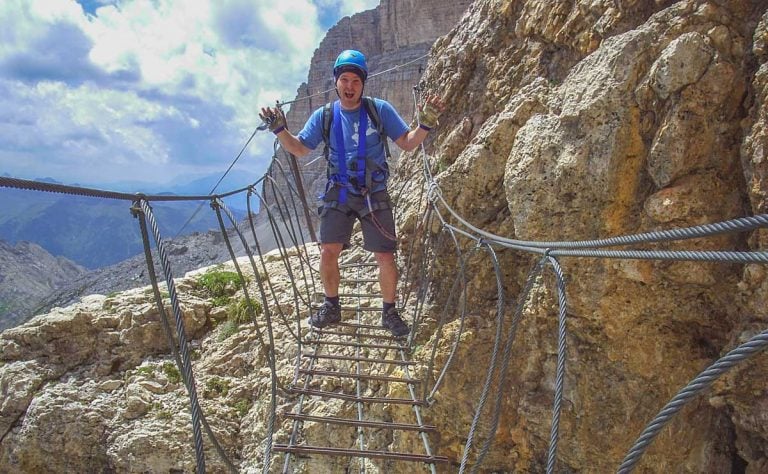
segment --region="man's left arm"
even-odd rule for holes
[[[417,148],[426,138],[429,133],[438,123],[438,119],[445,107],[440,96],[429,95],[419,109],[418,116],[418,122],[415,128],[410,130],[398,138],[395,142],[399,147],[405,151],[411,151]]]

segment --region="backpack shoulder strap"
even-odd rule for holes
[[[322,132],[324,144],[324,150],[323,152],[326,159],[328,162],[329,158],[330,137],[331,123],[333,118],[332,107],[334,102],[326,103],[323,108],[322,115]]]
[[[384,130],[383,124],[378,113],[375,101],[372,97],[366,96],[361,99],[366,110],[366,111],[382,141],[384,148],[386,160],[388,160],[392,157],[389,149],[387,137]]]

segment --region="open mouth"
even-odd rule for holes
[[[349,99],[353,99],[355,95],[355,93],[353,92],[345,91],[343,94],[345,98]]]

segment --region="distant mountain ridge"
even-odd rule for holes
[[[22,241],[34,242],[53,255],[67,258],[89,269],[96,269],[117,263],[141,252],[142,247],[138,226],[130,213],[130,202],[6,188],[0,188],[0,196],[6,204],[0,208],[0,238],[12,244]],[[218,221],[207,205],[198,201],[160,202],[152,204],[163,237],[171,237],[218,228]],[[220,175],[210,175],[171,187],[162,194],[193,195],[207,195],[219,179]],[[253,174],[238,172],[219,185],[216,192],[223,192],[244,187],[256,180]],[[244,216],[246,207],[242,198],[237,200],[225,199],[226,204],[238,219]],[[36,181],[58,184],[63,184],[47,176]],[[87,186],[107,190],[118,190],[102,186]],[[253,209],[258,210],[258,201],[253,201]],[[147,187],[144,192],[153,193]]]
[[[53,256],[38,245],[28,242],[19,242],[15,246],[0,240],[0,330],[22,323],[38,310],[44,297],[54,291],[65,286],[87,272],[84,268],[67,259]]]

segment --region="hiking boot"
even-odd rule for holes
[[[382,327],[389,330],[394,337],[402,337],[407,335],[410,331],[409,327],[402,319],[394,307],[388,310],[387,312],[382,314]]]
[[[308,322],[312,326],[320,329],[332,324],[337,323],[341,321],[341,309],[339,305],[335,305],[329,301],[325,301],[316,314],[311,315]]]

